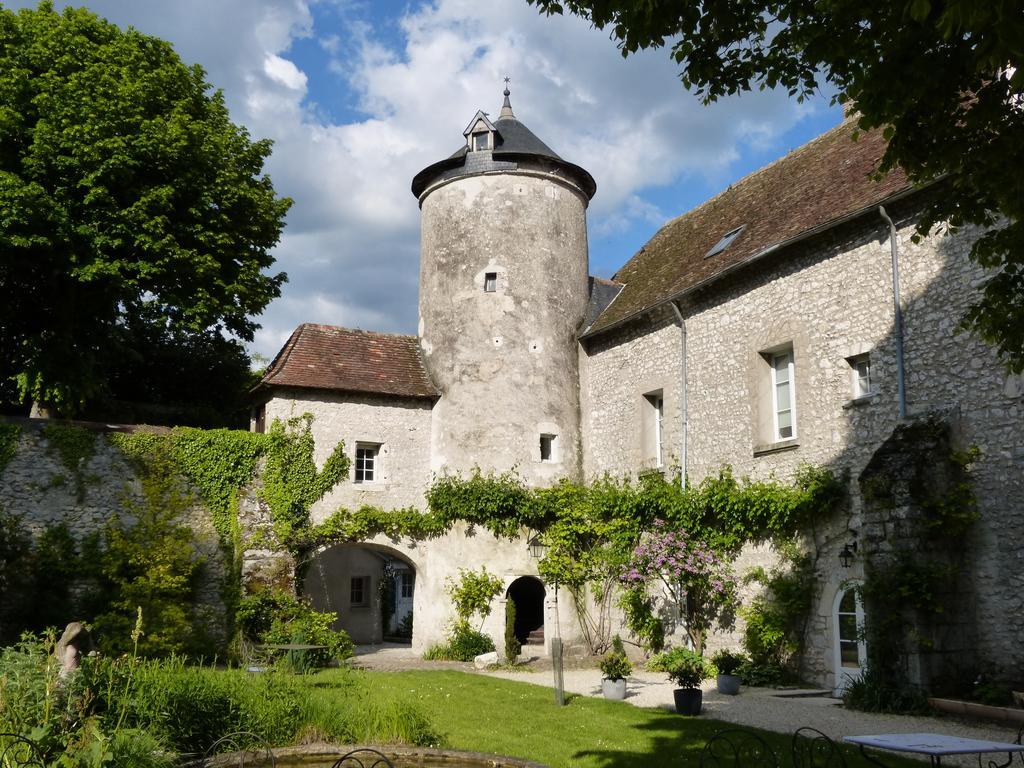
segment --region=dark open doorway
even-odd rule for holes
[[[515,626],[514,630],[518,641],[523,644],[544,644],[544,607],[545,589],[543,584],[538,578],[531,576],[522,576],[511,583],[506,594],[507,599],[514,601],[516,606]]]

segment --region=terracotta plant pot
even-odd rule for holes
[[[702,708],[702,690],[698,688],[689,688],[685,689],[676,689],[673,691],[675,706],[677,713],[687,715],[699,715]]]
[[[602,678],[602,691],[605,698],[613,700],[623,700],[626,694],[627,682],[625,678],[618,678],[614,679],[606,678]]]
[[[740,688],[740,678],[735,675],[718,674],[716,680],[717,691],[722,694],[727,695],[738,695]]]

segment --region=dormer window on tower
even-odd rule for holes
[[[478,111],[469,124],[464,132],[467,140],[467,147],[469,152],[484,151],[491,151],[494,147],[494,141],[495,128],[484,112]]]

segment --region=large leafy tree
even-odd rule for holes
[[[1024,11],[1019,0],[630,0],[528,0],[546,14],[569,11],[611,31],[625,56],[641,49],[667,47],[681,69],[682,83],[707,101],[754,88],[782,87],[802,99],[827,85],[859,113],[860,128],[884,130],[889,143],[880,171],[900,165],[914,182],[922,184],[944,179],[945,188],[930,204],[918,227],[923,235],[941,221],[955,228],[970,224],[991,228],[973,247],[972,258],[992,270],[978,302],[969,310],[964,323],[997,348],[1013,370],[1024,370],[1024,148]]]
[[[256,326],[252,319],[279,293],[285,274],[267,275],[290,201],[277,197],[262,167],[271,143],[251,140],[245,129],[232,124],[220,92],[212,91],[200,67],[185,65],[167,42],[114,26],[85,10],[56,11],[47,1],[34,10],[0,12],[0,377],[15,377],[24,396],[68,412],[104,388],[106,372],[122,350],[123,328],[154,321],[178,334],[204,336],[222,331],[250,341]]]

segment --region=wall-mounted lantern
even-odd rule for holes
[[[848,568],[854,559],[859,546],[856,541],[853,541],[844,545],[839,554],[840,561],[843,568]]]
[[[528,542],[528,549],[530,554],[533,558],[540,559],[545,555],[547,547],[541,540],[539,533],[530,538]]]

